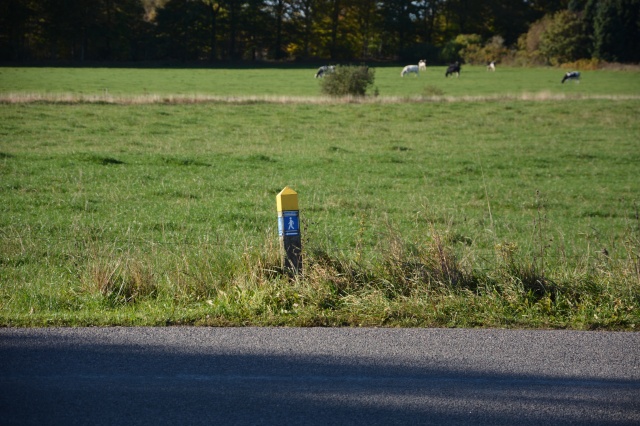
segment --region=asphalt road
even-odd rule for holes
[[[0,329],[0,425],[342,425],[571,425],[640,425],[640,333],[499,330],[308,328],[174,328],[94,328]]]

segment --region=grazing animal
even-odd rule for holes
[[[493,71],[493,73],[496,69],[495,64],[495,62],[494,61],[490,62],[487,66],[487,70],[489,71]]]
[[[404,77],[406,74],[413,73],[417,76],[419,76],[419,66],[417,65],[408,65],[404,67],[401,73],[401,77]]]
[[[334,72],[335,70],[335,66],[331,65],[329,66],[321,66],[317,71],[315,75],[315,78],[321,78],[325,76],[325,74],[329,74]]]
[[[420,72],[421,71],[426,71],[426,60],[420,60],[418,64]]]
[[[457,61],[456,63],[452,64],[449,65],[444,76],[447,77],[450,75],[456,74],[457,77],[459,77],[460,73],[461,70],[460,65]]]
[[[567,80],[574,80],[577,82],[581,81],[580,80],[580,72],[576,71],[570,71],[572,72],[567,72],[564,76],[562,80],[562,84],[563,83]]]

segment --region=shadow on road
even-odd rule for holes
[[[640,420],[640,381],[589,377],[585,378],[484,371],[430,357],[428,347],[418,348],[423,357],[390,357],[387,350],[383,354],[354,352],[348,344],[343,350],[314,351],[290,342],[269,353],[261,353],[259,340],[250,345],[243,337],[236,348],[232,338],[201,344],[180,340],[162,341],[163,334],[146,329],[147,336],[138,342],[128,331],[122,339],[108,338],[100,342],[101,335],[41,330],[30,333],[0,332],[0,414],[3,424],[83,424],[101,425],[132,424],[231,424],[378,425],[401,424],[479,424],[522,425],[545,424],[637,424]]]

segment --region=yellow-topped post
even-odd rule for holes
[[[287,186],[276,196],[277,206],[277,212],[286,211],[299,211],[298,202],[298,197],[297,192]]]
[[[298,196],[297,192],[287,186],[276,196],[278,223],[278,229],[280,240],[282,259],[282,269],[291,274],[297,274],[301,272],[302,268],[301,244],[300,221],[299,217]]]

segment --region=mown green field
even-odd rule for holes
[[[473,67],[456,80],[428,74],[401,79],[397,68],[375,70],[380,102],[314,101],[320,92],[312,70],[121,70],[0,68],[0,252],[0,324],[7,326],[141,324],[344,326],[548,327],[635,330],[640,318],[640,178],[639,73],[595,71],[583,74],[582,83],[560,85],[560,70],[505,69],[492,73]],[[304,274],[292,281],[280,272],[274,196],[286,185],[298,190],[303,224]],[[125,98],[156,94],[305,97],[294,101],[125,102]],[[16,93],[99,93],[101,85],[120,97],[118,102],[32,102]],[[436,86],[449,99],[383,100],[432,92]]]
[[[277,96],[304,97],[320,95],[320,80],[314,78],[315,68],[216,69],[122,69],[100,68],[6,68],[0,68],[0,95],[11,93],[70,94],[92,96],[196,95],[237,96]],[[444,78],[446,67],[440,66],[429,67],[419,77],[411,76],[399,77],[402,67],[380,66],[375,68],[375,83],[369,94],[376,92],[383,97],[402,97],[441,94],[445,96],[476,96],[519,95],[523,93],[544,93],[577,96],[616,95],[640,95],[640,71],[582,71],[581,84],[560,84],[565,70],[554,68],[539,68],[535,69],[504,67],[498,66],[496,73],[488,72],[484,67],[463,66],[460,78]]]

